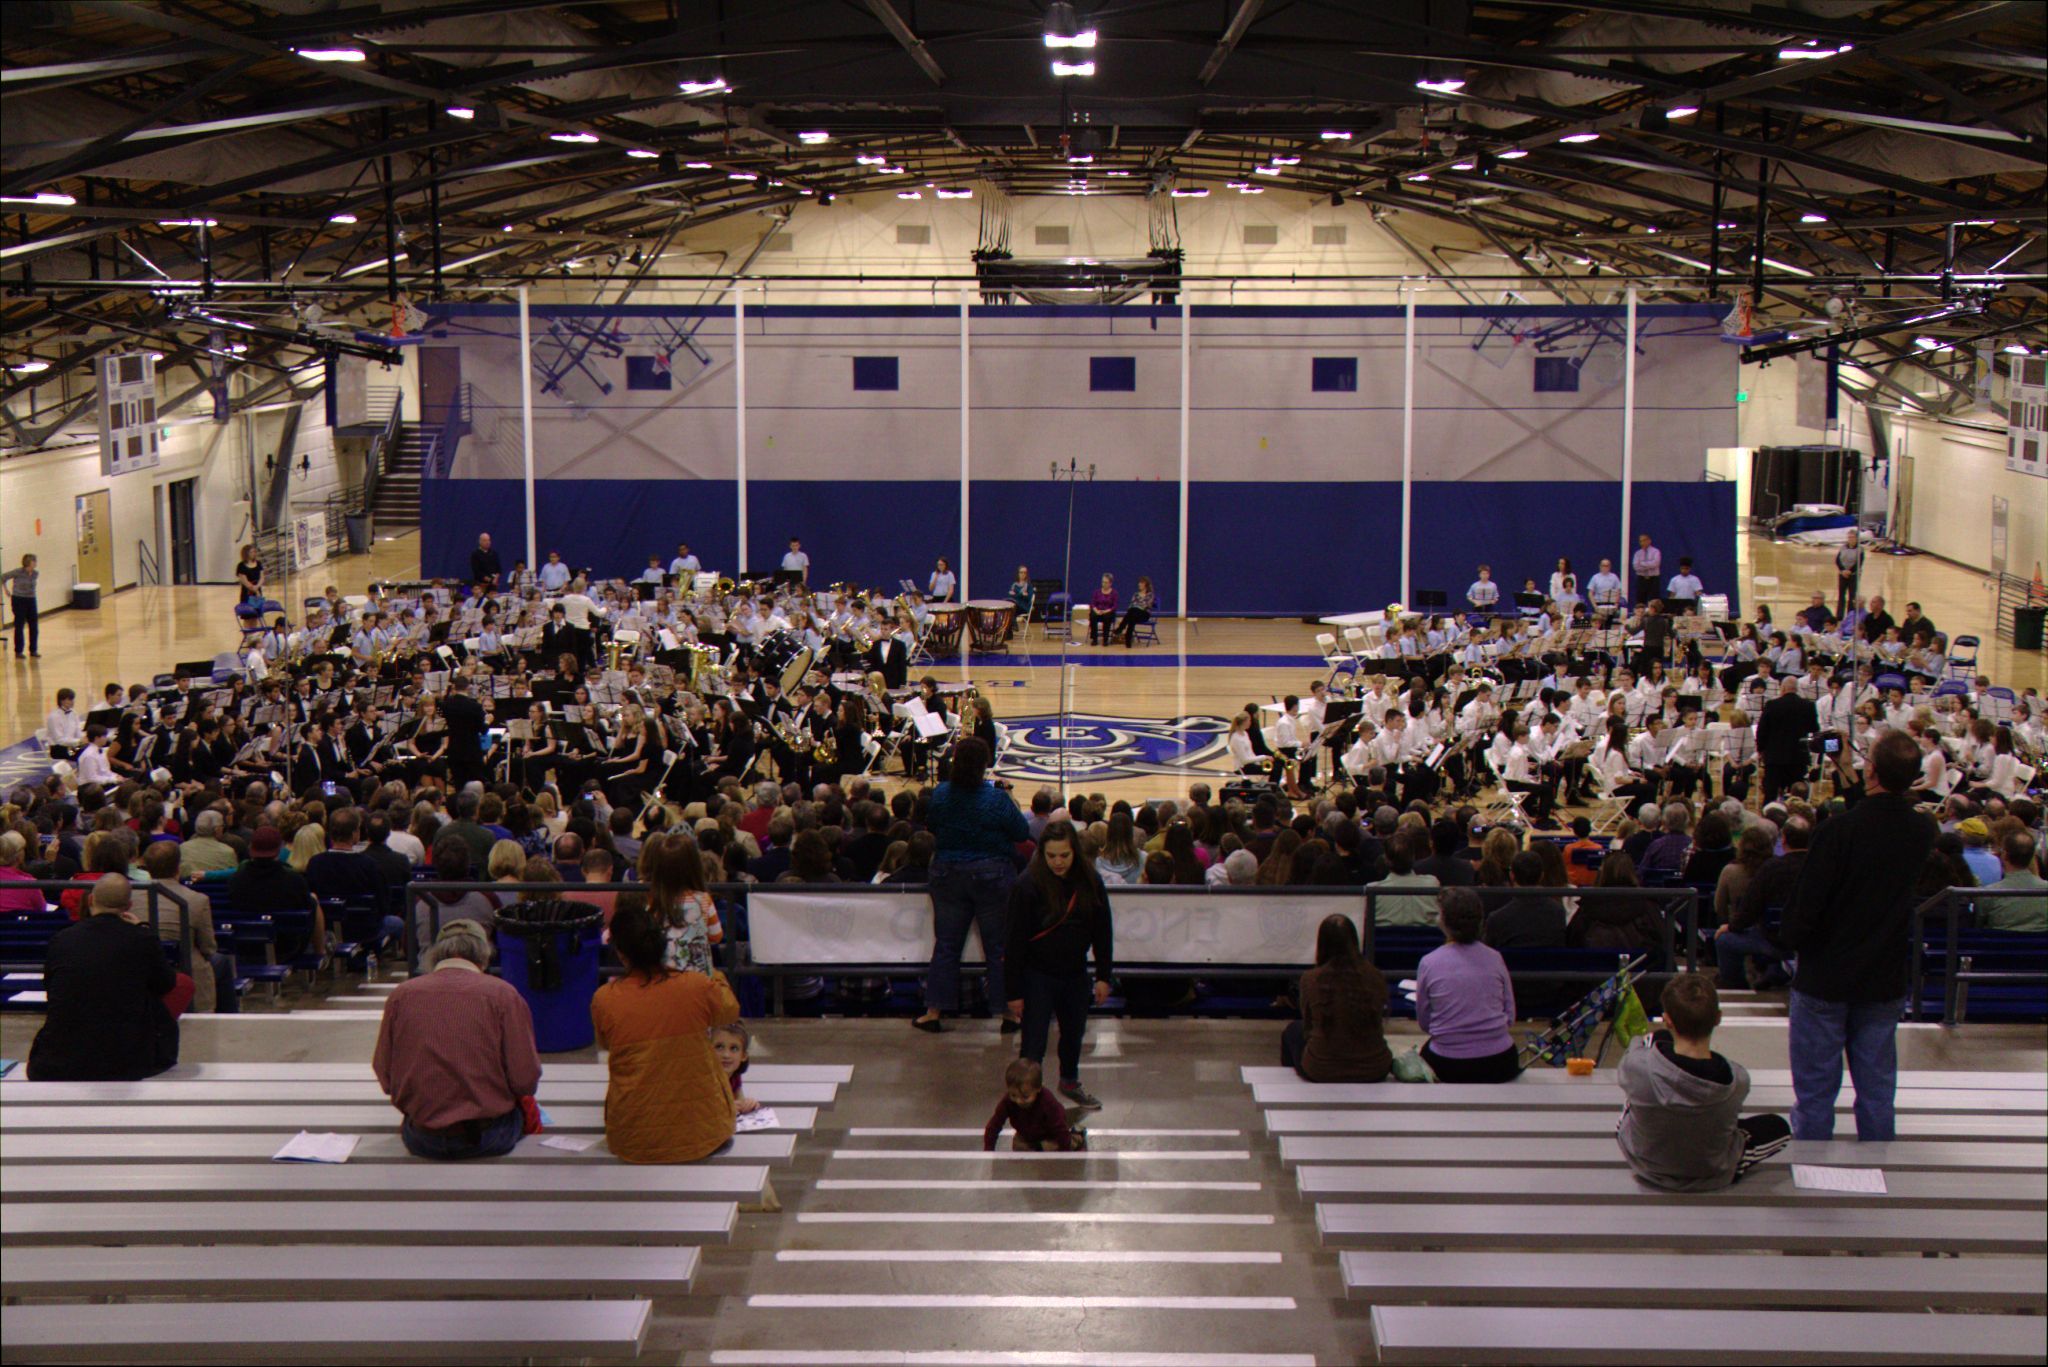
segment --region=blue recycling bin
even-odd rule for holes
[[[544,1054],[568,1052],[590,1047],[596,1039],[590,1006],[598,985],[603,926],[602,911],[586,903],[520,903],[501,912],[496,925],[500,973],[526,1000],[533,1020],[537,1052]]]

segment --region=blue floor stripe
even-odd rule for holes
[[[1201,654],[1183,655],[1159,651],[1134,653],[1070,654],[1066,662],[1088,668],[1135,668],[1220,667],[1305,669],[1327,674],[1327,663],[1318,655]],[[983,669],[1032,666],[1057,668],[1061,661],[1059,654],[1030,653],[1005,655],[979,654],[964,658],[969,665]],[[941,663],[953,663],[951,657],[942,657]]]

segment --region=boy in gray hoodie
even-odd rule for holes
[[[1703,974],[1677,974],[1663,990],[1661,1005],[1666,1029],[1637,1039],[1618,1068],[1624,1103],[1616,1140],[1637,1179],[1649,1185],[1673,1192],[1709,1192],[1730,1186],[1757,1164],[1781,1151],[1792,1137],[1787,1121],[1778,1115],[1738,1116],[1751,1084],[1746,1070],[1711,1049],[1711,1037],[1721,1018],[1716,988]]]

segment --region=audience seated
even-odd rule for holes
[[[1379,894],[1373,901],[1373,919],[1376,926],[1430,926],[1436,922],[1436,895],[1440,885],[1438,877],[1415,869],[1414,848],[1424,842],[1420,832],[1398,831],[1385,844],[1385,856],[1390,871],[1387,876],[1366,884],[1368,891]],[[1385,895],[1403,889],[1417,889],[1413,895]]]
[[[488,929],[471,919],[444,922],[437,940],[419,955],[420,972],[394,989],[383,1014],[372,1063],[377,1080],[402,1115],[401,1136],[407,1150],[422,1158],[453,1159],[496,1156],[511,1151],[528,1128],[527,1109],[537,1091],[541,1075],[530,1010],[517,988],[485,972],[493,954]]]
[[[190,1009],[195,1012],[235,1011],[231,959],[219,950],[209,897],[194,888],[178,886],[179,852],[176,843],[158,842],[143,851],[142,868],[159,890],[157,934],[162,943],[177,944],[180,940],[180,906],[191,935],[191,976],[195,987]],[[148,898],[143,889],[135,888],[131,897],[131,915],[141,924],[148,925]]]
[[[109,872],[94,880],[86,915],[51,938],[44,966],[46,1017],[30,1048],[27,1067],[30,1080],[120,1081],[151,1077],[177,1063],[179,1038],[176,1019],[166,997],[179,987],[179,976],[168,962],[156,934],[131,919],[131,882],[124,874]]]
[[[1618,1078],[1625,1102],[1615,1138],[1637,1179],[1660,1190],[1690,1193],[1716,1191],[1728,1186],[1790,1143],[1791,1127],[1778,1115],[1739,1115],[1750,1088],[1748,1071],[1711,1049],[1711,1036],[1721,1017],[1716,987],[1702,975],[1682,972],[1663,989],[1662,1010],[1666,1028],[1636,1039],[1621,1061]]]
[[[1532,850],[1524,850],[1515,855],[1510,865],[1510,878],[1519,895],[1498,905],[1485,919],[1484,942],[1497,950],[1564,947],[1566,940],[1567,917],[1563,904],[1554,897],[1542,895],[1538,890],[1544,887],[1544,861]]]
[[[2000,849],[2003,877],[1985,886],[1985,891],[2033,893],[2027,897],[1984,898],[1977,902],[1977,925],[1982,928],[2029,933],[2048,933],[2048,883],[2036,869],[2038,843],[2032,833],[2020,829],[2007,835]]]
[[[1515,1018],[1514,989],[1504,960],[1498,951],[1480,941],[1486,913],[1476,890],[1454,887],[1439,893],[1440,923],[1447,942],[1423,957],[1417,967],[1415,995],[1418,1025],[1429,1038],[1420,1056],[1440,1082],[1511,1082],[1521,1072],[1511,1028]]]
[[[1334,914],[1324,918],[1317,935],[1316,965],[1301,976],[1299,991],[1301,1018],[1286,1025],[1281,1042],[1281,1062],[1312,1082],[1378,1082],[1387,1076],[1394,1062],[1384,1035],[1383,1019],[1388,999],[1386,980],[1377,968],[1363,958],[1357,929],[1348,915]]]
[[[325,918],[304,876],[282,862],[283,836],[275,826],[261,826],[254,831],[250,844],[250,858],[238,867],[228,882],[228,895],[238,915],[250,916],[310,910],[313,915],[313,930],[309,939],[280,934],[276,953],[281,961],[287,961],[309,946],[325,946]]]

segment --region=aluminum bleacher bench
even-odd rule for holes
[[[186,1081],[227,1082],[278,1081],[373,1081],[374,1075],[369,1062],[340,1061],[336,1062],[182,1062],[148,1080],[155,1082]],[[851,1065],[807,1064],[782,1064],[750,1062],[745,1077],[748,1086],[758,1083],[848,1084],[854,1071]],[[543,1076],[550,1081],[604,1082],[608,1076],[606,1063],[545,1063]]]
[[[645,1300],[218,1302],[148,1302],[91,1306],[88,1314],[75,1305],[10,1306],[0,1311],[0,1361],[68,1362],[84,1361],[132,1362],[147,1357],[179,1360],[308,1361],[571,1358],[632,1359],[641,1352],[651,1320],[652,1304]]]
[[[1573,1307],[1375,1306],[1370,1319],[1381,1363],[1602,1363],[1693,1362],[1798,1364],[1817,1363],[2039,1363],[2048,1349],[2048,1318],[1973,1314],[1967,1318],[1936,1315],[1779,1310],[1588,1309]]]
[[[1691,1204],[1681,1220],[1646,1219],[1643,1209],[1621,1204],[1318,1204],[1317,1228],[1328,1245],[1390,1248],[1532,1248],[1557,1254],[1597,1248],[1650,1248],[1869,1251],[1995,1252],[2039,1255],[2048,1250],[2048,1224],[2037,1210],[1948,1210],[1919,1206],[1891,1210],[1802,1204],[1796,1208],[1737,1205],[1704,1201]]]
[[[0,1164],[184,1162],[227,1163],[268,1163],[293,1133],[219,1131],[137,1135],[130,1133],[7,1133],[0,1136]],[[704,1161],[717,1164],[746,1163],[786,1164],[794,1158],[795,1135],[784,1132],[753,1132],[736,1135],[730,1146]],[[614,1161],[601,1139],[590,1148],[574,1153],[542,1144],[543,1135],[527,1136],[512,1152],[489,1163],[610,1163]],[[406,1151],[397,1133],[363,1134],[348,1162],[427,1164]]]
[[[1586,1253],[1432,1253],[1404,1250],[1397,1252],[1345,1251],[1338,1261],[1348,1297],[1377,1304],[1431,1303],[1639,1305],[1646,1287],[1656,1287],[1656,1300],[1675,1306],[1786,1305],[1857,1306],[1872,1309],[1945,1308],[2040,1309],[2048,1304],[2048,1261],[2034,1258],[1919,1259],[1915,1257],[1845,1258],[1757,1253],[1713,1254]]]
[[[1521,1138],[1322,1136],[1283,1136],[1278,1143],[1281,1161],[1287,1164],[1346,1163],[1397,1166],[1465,1165],[1534,1168],[1611,1167],[1622,1160],[1612,1135],[1601,1137],[1553,1137],[1536,1144]],[[1782,1162],[1882,1168],[1888,1171],[1962,1172],[2015,1169],[2038,1172],[2044,1167],[2040,1152],[2029,1145],[1990,1142],[1905,1140],[1865,1144],[1850,1140],[1793,1142],[1779,1157]],[[11,1151],[0,1147],[0,1155],[11,1156]]]
[[[687,1294],[700,1267],[700,1249],[656,1246],[583,1246],[565,1251],[539,1246],[436,1247],[366,1244],[301,1246],[61,1247],[11,1249],[0,1267],[0,1293],[10,1298],[73,1297],[88,1295],[265,1298],[419,1298],[473,1296],[507,1299],[529,1296],[654,1296]]]
[[[1450,1135],[1457,1136],[1613,1135],[1619,1104],[1602,1109],[1556,1110],[1492,1109],[1488,1110],[1372,1109],[1270,1110],[1264,1113],[1267,1131],[1276,1134]],[[1989,1115],[1908,1113],[1897,1116],[1897,1134],[1906,1139],[1966,1139],[1978,1141],[2039,1141],[2048,1137],[2048,1116],[2019,1114]],[[1839,1131],[1853,1134],[1853,1126],[1845,1115],[1838,1120]],[[5,1109],[0,1107],[0,1127],[7,1123]]]
[[[1619,1104],[1616,1089],[1603,1085],[1580,1088],[1509,1084],[1456,1084],[1410,1085],[1388,1082],[1369,1084],[1318,1084],[1298,1082],[1254,1084],[1254,1101],[1261,1106],[1333,1105],[1373,1108],[1437,1108],[1526,1110],[1587,1108],[1612,1110]],[[1998,1112],[2048,1114],[2048,1094],[2012,1090],[1901,1089],[1894,1104],[1899,1111],[1962,1113]],[[1752,1086],[1746,1105],[1750,1111],[1789,1110],[1794,1100],[1791,1087]],[[1836,1110],[1852,1110],[1854,1093],[1845,1085],[1837,1099]]]
[[[223,1199],[214,1201],[8,1202],[0,1205],[0,1238],[17,1247],[103,1243],[128,1245],[360,1243],[385,1239],[395,1244],[446,1245],[485,1241],[513,1244],[688,1244],[726,1241],[738,1217],[731,1202],[502,1200],[402,1201],[246,1201]]]
[[[259,1165],[139,1161],[131,1164],[42,1164],[0,1169],[0,1198],[9,1201],[169,1201],[367,1199],[436,1202],[444,1200],[575,1200],[599,1203],[618,1200],[679,1199],[759,1201],[768,1173],[765,1166],[724,1164],[633,1165],[620,1163],[502,1164],[486,1162],[428,1165],[368,1165],[283,1162]]]
[[[1296,1168],[1298,1193],[1308,1199],[1350,1196],[1380,1202],[1459,1202],[1564,1204],[1698,1204],[1704,1202],[1744,1206],[1817,1207],[1857,1206],[1872,1207],[1938,1206],[1943,1209],[2048,1208],[2048,1176],[2038,1172],[1955,1173],[1887,1172],[1885,1193],[1871,1194],[1797,1188],[1790,1166],[1774,1162],[1760,1165],[1740,1182],[1719,1191],[1691,1194],[1668,1193],[1639,1182],[1617,1157],[1607,1168],[1547,1169],[1445,1167],[1438,1168],[1305,1165]]]
[[[162,1104],[297,1103],[305,1107],[387,1102],[385,1092],[373,1078],[358,1080],[256,1081],[21,1082],[6,1085],[0,1096],[9,1108],[40,1104],[140,1106]],[[746,1093],[766,1105],[794,1104],[829,1107],[836,1101],[837,1083],[753,1082],[749,1077]],[[604,1080],[558,1081],[544,1072],[538,1097],[542,1107],[603,1103],[608,1084]],[[308,1112],[306,1124],[313,1127],[318,1117]]]
[[[0,1094],[0,1132],[243,1131],[255,1130],[292,1133],[302,1128],[336,1132],[396,1132],[399,1115],[389,1104],[320,1107],[315,1114],[302,1104],[280,1105],[12,1105],[10,1092]],[[603,1132],[603,1106],[582,1106],[549,1106],[550,1132]],[[816,1108],[779,1106],[774,1107],[779,1131],[807,1131],[815,1127]]]
[[[2048,1091],[2048,1072],[1952,1070],[1904,1070],[1897,1075],[1898,1087],[1910,1089],[1944,1088],[1949,1089]],[[1526,1070],[1513,1085],[1557,1085],[1579,1087],[1619,1080],[1616,1068],[1602,1068],[1587,1078],[1573,1077],[1561,1068],[1539,1067]],[[1287,1067],[1245,1065],[1240,1070],[1245,1084],[1305,1082],[1298,1073]],[[1765,1087],[1791,1086],[1790,1071],[1782,1069],[1749,1069],[1752,1086]],[[304,1065],[252,1065],[288,1067]],[[200,1068],[223,1065],[192,1065]]]

